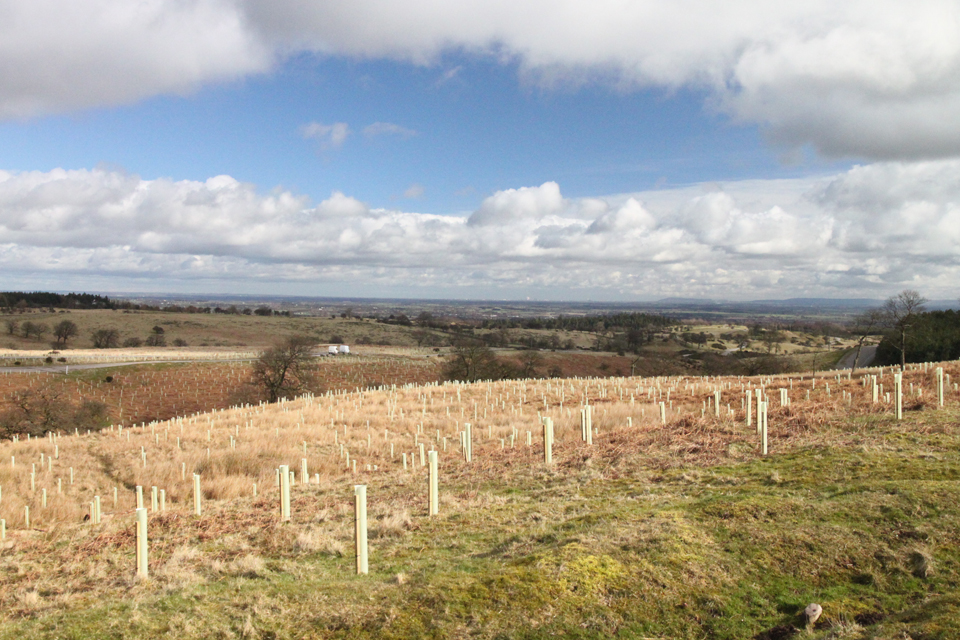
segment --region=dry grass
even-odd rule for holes
[[[0,372],[0,397],[9,398],[14,391],[48,386],[58,390],[62,398],[76,405],[85,400],[105,403],[113,422],[127,425],[166,419],[228,408],[236,401],[250,375],[250,362],[225,362],[130,366],[92,370],[75,370],[68,376],[61,373],[35,372]],[[314,366],[319,384],[324,390],[341,391],[382,385],[389,381],[401,384],[423,384],[438,380],[439,370],[436,359],[378,355],[345,357],[320,359]]]
[[[537,527],[554,518],[538,501],[559,493],[574,501],[582,485],[642,477],[654,483],[675,481],[674,470],[682,467],[684,484],[736,484],[739,480],[711,473],[701,476],[696,469],[757,459],[758,439],[755,428],[745,426],[741,399],[760,387],[771,402],[769,448],[775,455],[817,447],[871,450],[889,447],[889,434],[896,429],[889,404],[870,402],[870,387],[844,375],[817,377],[708,378],[680,377],[505,381],[496,383],[415,385],[299,398],[274,405],[236,407],[132,428],[0,444],[0,517],[6,519],[8,540],[0,552],[0,620],[30,617],[132,593],[177,592],[226,577],[255,580],[276,571],[295,571],[295,558],[316,555],[337,559],[352,554],[352,484],[370,485],[370,541],[387,553],[407,553],[396,546],[419,530],[426,510],[425,470],[420,464],[420,445],[441,452],[441,512],[458,516],[467,528],[478,514],[498,512],[518,500],[528,510],[522,525]],[[148,509],[151,487],[165,489],[167,512],[150,514],[152,580],[140,584],[133,577],[135,486],[143,486]],[[663,519],[629,527],[619,522],[609,530],[626,546],[678,539],[696,549],[710,546],[681,520]],[[566,589],[585,588],[600,598],[624,570],[607,557],[545,567],[553,573],[575,570]],[[911,414],[933,411],[933,368],[912,367],[904,377],[905,405]],[[296,475],[292,524],[279,523],[275,469],[286,464]],[[903,562],[915,576],[928,577],[936,571],[932,552],[919,544]],[[554,466],[543,466],[541,416],[555,421]],[[580,409],[587,401],[593,407],[594,445],[581,441]],[[192,474],[201,474],[204,516],[192,517]],[[473,426],[473,461],[465,463],[459,441],[466,422]],[[96,526],[84,521],[94,496],[101,496],[104,522]],[[916,422],[903,437],[918,437],[942,428],[937,422]],[[525,497],[512,497],[486,488],[503,482],[529,491]],[[535,539],[518,539],[503,550],[505,557],[533,548]],[[410,571],[393,570],[392,584],[404,584]],[[769,473],[764,481],[775,486],[788,480]],[[780,407],[780,388],[789,389],[790,403]],[[31,528],[24,527],[23,506],[31,507]],[[660,424],[659,401],[667,406],[667,425]],[[299,469],[305,458],[310,481],[302,483]],[[720,418],[711,403],[717,390],[721,393]],[[957,381],[960,364],[942,365]],[[947,402],[956,407],[959,395],[950,387]],[[890,370],[882,374],[887,391],[893,387]],[[49,504],[40,506],[40,490],[46,488]],[[36,465],[35,490],[30,488],[31,465]],[[60,457],[48,463],[56,444]]]

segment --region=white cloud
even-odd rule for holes
[[[474,226],[510,226],[526,222],[537,222],[543,219],[546,215],[559,212],[564,204],[557,182],[548,182],[538,187],[528,187],[500,191],[484,199],[479,209],[469,217],[468,224]]]
[[[267,46],[236,4],[228,0],[187,0],[182,2],[105,0],[74,2],[63,0],[11,0],[2,3],[0,26],[0,118],[14,118],[89,107],[126,103],[162,93],[186,93],[203,84],[267,70],[276,60],[273,45]]]
[[[387,135],[394,135],[399,137],[405,139],[418,135],[417,131],[395,124],[386,122],[375,122],[363,128],[362,133],[367,137],[373,137]]]
[[[301,51],[360,58],[389,58],[421,64],[439,64],[446,52],[465,52],[517,63],[525,80],[547,85],[603,81],[628,91],[643,85],[671,89],[688,86],[706,90],[713,105],[739,119],[762,124],[773,139],[792,146],[810,144],[829,156],[850,154],[881,159],[928,158],[960,155],[960,26],[960,8],[954,0],[783,0],[679,1],[570,0],[566,2],[483,0],[443,3],[421,0],[359,0],[343,3],[296,0],[184,0],[180,2],[101,0],[79,3],[62,0],[8,0],[0,26],[0,117],[14,117],[128,102],[159,93],[182,93],[204,83],[265,71],[278,60]]]
[[[320,148],[323,150],[340,148],[346,140],[348,136],[352,133],[347,123],[338,122],[331,125],[327,125],[316,122],[311,122],[301,127],[300,132],[304,138],[318,140]]]
[[[258,282],[282,283],[286,287],[341,287],[357,296],[385,290],[412,295],[441,291],[448,295],[524,295],[548,291],[567,298],[616,297],[631,299],[674,295],[743,298],[804,296],[882,297],[905,287],[921,288],[928,297],[956,298],[960,275],[960,161],[867,164],[829,178],[741,182],[591,198],[564,198],[557,183],[500,191],[490,196],[469,216],[444,216],[373,208],[338,191],[317,205],[283,190],[266,195],[225,175],[199,181],[150,180],[104,170],[0,173],[0,270],[11,285],[22,277],[107,282],[153,279],[156,287],[174,291],[189,282],[242,283],[249,291]]]

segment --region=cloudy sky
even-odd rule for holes
[[[651,300],[671,296],[737,299],[804,297],[883,297],[909,287],[933,299],[960,297],[960,6],[955,0],[867,1],[541,0],[353,0],[349,3],[320,0],[0,0],[0,289],[260,293],[332,296]]]

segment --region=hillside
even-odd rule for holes
[[[8,535],[0,551],[0,638],[223,637],[474,637],[787,638],[803,625],[799,614],[810,601],[824,606],[812,638],[955,638],[960,632],[957,585],[960,575],[960,396],[956,388],[960,365],[948,362],[946,407],[937,407],[934,367],[913,367],[904,378],[904,420],[893,416],[891,371],[868,370],[862,377],[664,378],[571,379],[410,386],[300,398],[277,405],[242,407],[120,430],[0,444],[0,504]],[[149,514],[149,579],[134,578],[134,487],[144,487],[148,509],[151,486],[164,490],[166,510]],[[370,544],[369,575],[354,575],[353,486],[366,485]],[[755,419],[748,427],[741,400],[758,390],[769,400],[769,455],[761,455]],[[428,517],[426,469],[421,465],[421,444],[439,453],[439,514]],[[295,473],[290,522],[280,520],[276,469],[284,464]],[[553,463],[545,464],[541,415],[554,420]],[[586,401],[592,406],[593,444],[583,442],[579,411]],[[193,515],[192,477],[196,472],[202,486],[202,516]],[[472,423],[472,461],[464,460],[460,433]],[[101,498],[103,522],[84,521],[95,495]],[[873,375],[884,388],[872,402]],[[30,506],[31,527],[25,527],[23,506]]]

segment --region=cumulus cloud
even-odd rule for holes
[[[374,137],[388,135],[393,135],[405,139],[418,135],[417,131],[412,129],[406,128],[396,124],[387,122],[375,122],[363,128],[363,135],[367,137]]]
[[[236,4],[228,0],[204,0],[127,2],[123,0],[91,0],[80,3],[63,0],[11,0],[3,3],[0,24],[0,118],[15,118],[82,108],[127,103],[162,93],[186,93],[207,82],[229,79],[267,70],[276,60],[275,45],[265,43]]]
[[[529,222],[538,222],[548,214],[560,212],[565,200],[561,196],[559,185],[555,182],[548,182],[538,187],[528,187],[500,191],[484,199],[479,209],[469,217],[468,224],[472,226],[513,226]]]
[[[469,215],[435,215],[374,208],[338,191],[319,204],[283,190],[261,195],[253,186],[223,175],[200,181],[143,180],[136,176],[102,170],[0,173],[0,269],[4,274],[93,279],[154,278],[172,290],[189,281],[300,283],[348,286],[355,295],[387,288],[410,295],[436,290],[463,295],[516,295],[548,290],[569,298],[609,297],[648,298],[670,295],[742,298],[804,296],[883,296],[906,287],[919,288],[930,297],[956,297],[960,267],[960,161],[867,164],[828,178],[740,182],[590,198],[564,198],[557,183],[497,191]]]
[[[321,149],[323,150],[340,148],[346,140],[348,136],[352,133],[347,123],[339,122],[329,125],[323,124],[316,122],[312,122],[300,127],[301,134],[304,138],[317,140]]]
[[[0,118],[127,102],[159,93],[187,91],[202,83],[263,71],[285,57],[305,50],[323,55],[394,59],[425,65],[441,63],[444,54],[455,50],[518,64],[524,79],[545,85],[604,82],[625,90],[651,86],[671,90],[688,85],[708,92],[710,104],[744,121],[761,124],[773,139],[790,146],[811,145],[826,155],[856,155],[878,159],[919,159],[960,155],[960,7],[952,0],[855,0],[713,1],[601,0],[563,2],[482,0],[440,3],[417,0],[360,0],[344,3],[297,0],[185,0],[180,2],[97,0],[80,4],[63,0],[9,0],[0,23]]]

